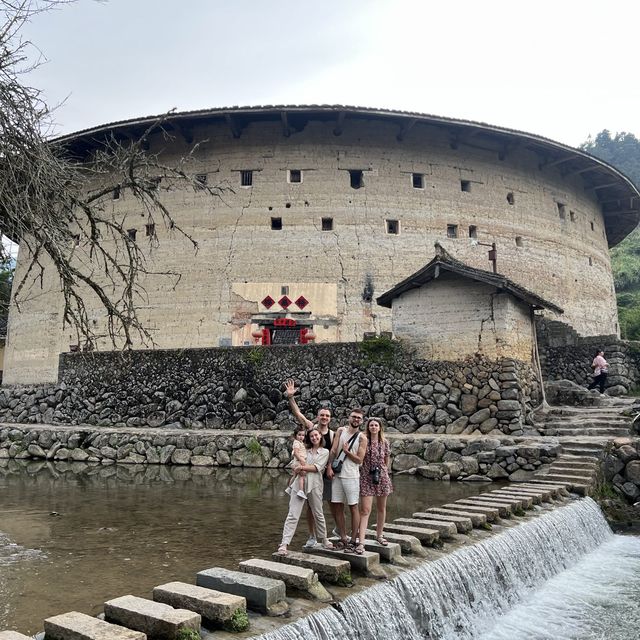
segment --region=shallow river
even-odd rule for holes
[[[11,461],[0,469],[0,630],[13,629],[29,634],[41,631],[43,618],[75,609],[93,615],[101,612],[104,600],[129,593],[148,597],[153,586],[172,580],[193,581],[195,572],[215,565],[235,569],[239,561],[252,557],[267,558],[277,548],[288,503],[283,491],[287,476],[281,471],[250,469],[215,469],[180,467],[87,466],[80,464]],[[435,482],[408,476],[395,476],[395,492],[389,501],[388,519],[405,516],[419,510],[486,490],[486,485]],[[301,522],[294,544],[306,540],[305,528]]]

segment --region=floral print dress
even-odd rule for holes
[[[382,442],[378,441],[369,441],[362,465],[360,469],[360,492],[362,496],[389,496],[393,491],[393,486],[384,460],[389,456],[390,450],[390,442],[386,440]],[[379,484],[372,483],[371,469],[377,466],[380,470],[380,480]]]

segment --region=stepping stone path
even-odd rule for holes
[[[332,583],[351,582],[351,566],[348,561],[332,558],[315,556],[310,553],[298,552],[289,550],[287,554],[283,555],[276,553],[272,554],[271,559],[276,562],[307,568],[313,570],[318,576],[320,580]]]

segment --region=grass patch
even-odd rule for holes
[[[341,587],[352,587],[354,583],[350,572],[342,572],[337,576],[336,584]]]
[[[180,628],[176,635],[176,640],[200,640],[201,637],[198,631],[190,628]]]
[[[237,633],[246,631],[249,627],[249,619],[245,610],[237,609],[232,615],[230,619],[224,623],[223,627],[225,631]]]
[[[401,348],[399,343],[387,337],[375,337],[358,343],[358,347],[364,357],[363,364],[377,364],[389,366],[395,364],[397,358],[400,354]]]
[[[254,437],[251,437],[245,446],[247,450],[251,453],[255,455],[262,455],[262,448],[258,440]]]
[[[248,350],[245,357],[247,363],[255,367],[260,367],[264,363],[265,357],[265,350],[262,348],[256,346]]]

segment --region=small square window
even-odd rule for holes
[[[136,229],[128,229],[127,232],[128,238],[133,241],[137,240],[136,239],[137,231]]]
[[[154,237],[155,235],[155,225],[154,223],[150,223],[145,225],[145,235],[148,237]]]
[[[240,182],[241,186],[252,186],[253,182],[253,170],[241,170],[240,173]]]
[[[469,238],[476,239],[477,237],[477,227],[474,225],[470,225],[468,229],[468,232]]]
[[[461,191],[466,192],[470,192],[471,190],[471,182],[468,180],[462,180],[461,179],[460,184]]]
[[[566,218],[566,205],[562,203],[558,202],[556,202],[559,216],[561,220],[565,220]]]
[[[418,189],[423,189],[424,187],[424,175],[420,173],[412,173],[412,184],[413,188]]]
[[[282,222],[282,218],[278,217],[272,217],[271,220],[271,229],[274,230],[282,230],[283,227]]]
[[[281,287],[281,295],[284,296],[288,296],[289,294],[289,287],[284,285],[282,286]]]
[[[523,240],[521,236],[516,236],[515,239],[515,243],[517,247],[523,247]]]
[[[447,226],[447,237],[450,238],[457,238],[458,236],[458,225],[450,224],[448,225]]]
[[[570,220],[571,222],[575,222],[576,220],[576,216],[574,211],[570,211]]]
[[[386,230],[387,234],[398,235],[400,231],[400,224],[398,220],[388,219],[386,221]]]
[[[195,177],[195,185],[194,185],[197,190],[201,190],[205,189],[208,181],[208,177],[207,174],[197,174]]]
[[[112,196],[113,200],[117,200],[120,199],[121,195],[121,190],[120,186],[118,186],[113,189]]]
[[[302,171],[300,170],[289,170],[289,182],[292,183],[301,183],[302,181]]]
[[[333,229],[333,218],[322,218],[322,231],[332,231]]]
[[[507,201],[509,205],[514,205],[515,203],[515,197],[513,192],[509,192],[507,195]]]
[[[363,176],[363,170],[349,170],[350,180],[350,185],[352,189],[358,189],[364,187]]]

